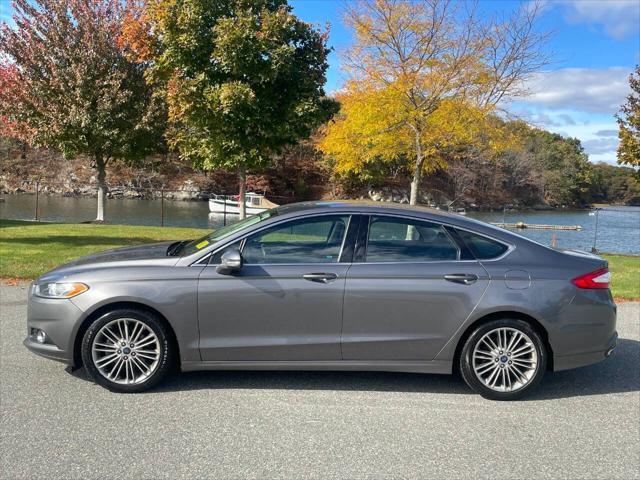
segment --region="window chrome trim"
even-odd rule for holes
[[[504,245],[508,247],[506,251],[500,256],[495,258],[484,260],[475,259],[473,260],[443,260],[412,262],[365,262],[367,261],[338,262],[334,264],[345,264],[349,263],[356,264],[390,264],[394,263],[401,264],[413,263],[456,262],[493,262],[502,260],[518,248],[514,244],[501,239],[498,239],[489,234],[481,233],[472,229],[447,222],[417,215],[410,211],[406,214],[401,214],[397,212],[377,212],[359,211],[356,209],[346,209],[342,214],[350,216],[350,223],[354,215],[359,215],[371,217],[375,215],[408,219],[433,223],[444,227],[448,227],[464,231],[487,238],[488,239]],[[264,226],[246,235],[228,243],[207,253],[190,264],[188,266],[198,266],[199,262],[205,258],[214,255],[221,250],[238,241],[241,241],[241,248],[244,248],[244,242],[248,236],[274,226],[293,220],[335,215],[341,216],[339,212],[335,211],[331,212],[315,213],[282,219],[267,226]],[[268,264],[269,265],[304,265],[302,264]],[[366,225],[368,242],[369,225]],[[317,263],[308,265],[321,265]],[[206,266],[211,266],[208,262]],[[354,258],[356,253],[354,249]],[[263,266],[267,264],[259,264]]]

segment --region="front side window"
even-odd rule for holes
[[[381,217],[373,216],[370,222],[366,254],[366,262],[410,262],[455,260],[459,259],[459,249],[441,225],[417,220],[389,217]]]
[[[284,264],[307,263],[338,263],[350,216],[335,216],[331,215],[293,221],[267,229],[247,238],[242,253],[244,264]]]

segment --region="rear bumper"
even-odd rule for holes
[[[583,353],[568,355],[554,355],[554,371],[559,371],[571,369],[589,365],[600,362],[612,354],[617,344],[618,335],[616,331],[611,338],[606,349],[592,352]]]

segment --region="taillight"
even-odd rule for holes
[[[611,278],[611,274],[607,268],[602,268],[573,279],[571,282],[579,288],[588,289],[608,289],[610,286]]]

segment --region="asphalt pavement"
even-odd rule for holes
[[[387,373],[279,372],[202,372],[177,375],[152,392],[132,395],[113,394],[87,380],[82,369],[71,374],[62,364],[42,359],[28,352],[21,344],[26,331],[26,286],[0,287],[0,478],[352,478],[458,478],[527,479],[531,478],[640,479],[640,303],[627,303],[619,305],[619,346],[612,357],[596,365],[566,372],[548,373],[536,392],[526,400],[515,402],[491,402],[471,393],[458,377],[448,376]]]

